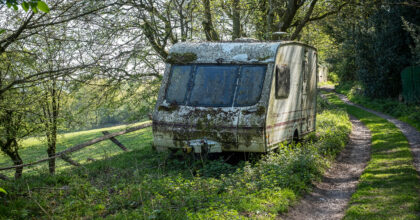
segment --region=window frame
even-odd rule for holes
[[[279,67],[277,64],[275,67],[275,98],[278,99],[286,99],[289,97],[291,86],[291,73],[290,68],[288,65],[284,64]],[[287,76],[286,74],[285,83],[281,76],[279,75],[282,73],[283,73],[286,72]],[[284,88],[285,85],[286,90],[284,93],[286,94],[279,94],[280,90],[280,88]]]
[[[163,99],[169,103],[167,99],[168,90],[170,86],[173,73],[173,68],[176,66],[192,66],[191,70],[189,80],[187,84],[187,89],[182,103],[170,103],[174,105],[196,107],[215,107],[219,108],[232,107],[246,107],[255,106],[260,100],[263,92],[264,86],[266,79],[268,67],[268,64],[226,64],[204,63],[197,63],[192,64],[171,64],[169,75],[165,90]],[[189,100],[191,96],[194,85],[194,81],[196,76],[197,66],[238,66],[234,82],[235,83],[234,87],[234,91],[232,99],[229,105],[225,106],[215,105],[191,105]],[[236,98],[237,100],[237,92],[240,85],[239,85],[242,69],[245,65],[250,67],[255,66],[263,66],[264,70],[262,79],[261,84],[262,84],[260,92],[256,102],[251,105],[237,105]]]

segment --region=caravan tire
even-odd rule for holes
[[[294,143],[298,143],[299,141],[299,135],[298,130],[295,130],[294,133],[292,141]]]

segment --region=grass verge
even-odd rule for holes
[[[21,180],[9,182],[0,182],[0,187],[4,188],[8,194],[0,196],[0,218],[14,219],[43,218],[53,217],[66,219],[83,218],[165,219],[274,219],[278,214],[286,211],[291,204],[295,203],[300,195],[311,188],[311,183],[319,179],[323,171],[335,156],[346,144],[351,127],[347,114],[343,110],[327,109],[317,115],[317,133],[309,136],[304,144],[292,147],[282,147],[276,152],[256,158],[251,162],[243,162],[233,166],[221,160],[202,161],[170,159],[166,153],[153,152],[151,146],[152,140],[149,128],[131,139],[139,142],[136,146],[132,140],[127,145],[133,151],[116,154],[74,169],[64,169],[54,177],[43,172],[24,175]],[[319,109],[326,106],[322,101]]]
[[[402,103],[392,99],[372,99],[365,97],[360,94],[360,90],[358,85],[353,83],[347,83],[336,87],[336,91],[347,96],[349,100],[353,102],[364,106],[373,110],[385,113],[394,117],[401,121],[411,125],[420,131],[420,105],[409,104]]]
[[[368,112],[356,107],[347,105],[336,96],[329,92],[328,98],[330,102],[342,108],[346,109],[348,113],[360,119],[372,132],[372,146],[371,159],[368,164],[361,177],[356,192],[352,195],[349,207],[346,212],[345,219],[419,219],[420,203],[419,195],[420,193],[420,187],[418,175],[413,165],[413,161],[407,140],[398,128],[388,121]]]

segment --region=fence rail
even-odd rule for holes
[[[152,124],[151,120],[142,124],[138,126],[132,127],[122,131],[107,134],[101,137],[96,138],[83,143],[79,144],[57,153],[54,156],[42,159],[34,162],[6,167],[0,168],[0,171],[13,169],[17,168],[30,166],[44,162],[48,161],[51,159],[58,158],[62,158],[64,155],[75,152],[84,148],[105,140],[107,140],[121,135],[139,130],[148,127],[150,127]]]

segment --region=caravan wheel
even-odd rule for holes
[[[299,141],[299,135],[298,130],[295,130],[292,141],[292,143],[298,143]]]

